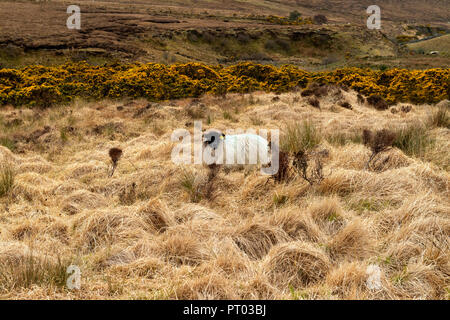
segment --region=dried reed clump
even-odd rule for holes
[[[107,202],[105,198],[101,195],[85,190],[76,190],[67,196],[63,198],[61,202],[62,206],[62,211],[69,215],[73,215],[78,213],[85,209],[93,209],[102,207],[106,206]]]
[[[175,219],[172,213],[165,203],[158,199],[152,199],[138,210],[138,214],[144,221],[148,225],[151,230],[162,233],[166,231],[169,227],[175,225]]]
[[[300,241],[283,243],[276,246],[271,249],[266,258],[263,265],[263,270],[267,275],[271,283],[286,290],[290,286],[295,288],[308,286],[322,281],[326,276],[329,271],[331,264],[326,254],[316,247],[311,244]]]
[[[367,103],[371,106],[378,110],[386,110],[390,107],[389,106],[383,97],[382,97],[378,95],[372,95],[367,98]]]
[[[280,290],[270,283],[265,274],[258,273],[253,277],[247,281],[243,285],[243,291],[241,295],[241,299],[255,300],[259,300],[278,299],[284,294]]]
[[[387,286],[387,281],[380,266],[381,275],[380,273],[381,288],[371,289],[370,290],[368,282],[371,275],[370,270],[371,266],[366,264],[365,262],[355,261],[350,262],[344,262],[330,272],[326,279],[327,286],[331,288],[333,295],[337,295],[337,298],[342,299],[387,299],[392,297],[392,294]]]
[[[40,230],[38,226],[34,223],[27,221],[18,226],[15,227],[11,232],[13,239],[22,241],[23,240],[34,236],[38,234]]]
[[[15,176],[15,173],[11,164],[9,163],[4,163],[0,165],[0,197],[2,197],[8,194],[11,189],[13,188]]]
[[[136,202],[138,195],[136,190],[137,184],[133,181],[131,184],[123,186],[119,193],[119,200],[121,204],[127,205],[131,205]]]
[[[449,113],[450,107],[450,103],[448,104],[439,104],[432,110],[431,114],[428,119],[428,122],[430,126],[435,127],[439,127],[446,128],[450,129],[450,117]]]
[[[204,249],[201,242],[195,237],[191,235],[187,234],[181,234],[165,234],[164,239],[157,250],[162,257],[167,261],[175,265],[193,265],[191,266],[199,265],[203,261],[209,258],[208,254]]]
[[[336,234],[333,237],[329,242],[327,248],[333,260],[347,260],[351,261],[365,258],[373,252],[375,243],[373,237],[368,229],[367,223],[366,223],[359,219],[355,219]]]
[[[430,146],[431,146],[435,143],[435,139],[428,131],[426,126],[420,123],[412,123],[400,129],[395,132],[396,137],[393,143],[393,146],[398,148],[403,151],[406,155],[410,156],[423,157],[427,152]]]
[[[176,210],[173,213],[176,222],[182,224],[191,221],[197,220],[202,221],[218,221],[222,219],[222,217],[210,209],[200,205],[192,203],[187,203],[182,205]]]
[[[289,208],[281,211],[276,212],[268,218],[268,223],[273,226],[277,226],[281,228],[294,240],[299,240],[313,242],[320,242],[323,240],[324,236],[322,232],[318,226],[311,217],[310,215],[300,211]]]
[[[186,191],[189,196],[191,202],[196,203],[200,202],[202,198],[202,182],[200,181],[200,177],[196,175],[193,171],[190,171],[185,169],[181,174],[178,179],[180,184],[185,191]]]
[[[33,253],[29,246],[22,242],[16,241],[0,241],[0,264],[10,263],[12,265],[17,264],[21,261],[25,259]]]
[[[306,152],[312,150],[319,145],[322,139],[318,129],[316,127],[311,121],[306,120],[301,122],[292,122],[287,124],[285,131],[281,138],[280,146],[280,150],[289,154],[292,155],[300,151]]]
[[[135,277],[140,277],[146,279],[153,279],[166,273],[168,268],[167,264],[164,261],[157,257],[149,256],[151,257],[143,257],[129,263],[119,264],[113,265],[108,268],[108,272],[111,272],[114,276]]]
[[[29,201],[35,201],[43,203],[47,197],[51,196],[56,184],[54,180],[38,174],[29,172],[30,173],[17,174],[14,178],[14,187],[10,191],[13,197],[22,197]]]
[[[206,267],[210,269],[210,272],[217,267],[228,275],[236,275],[250,271],[251,265],[251,259],[243,252],[236,245],[232,238],[227,236],[222,240],[222,244],[215,253],[215,258],[209,261],[208,262]]]
[[[410,263],[399,270],[395,270],[390,274],[392,285],[392,290],[395,296],[405,299],[427,299],[431,300],[444,299],[448,298],[448,291],[444,288],[448,288],[448,275],[440,274],[434,270],[434,266],[426,263],[419,262],[417,263]]]
[[[315,202],[309,206],[308,211],[314,221],[320,228],[328,234],[335,234],[345,226],[346,222],[346,216],[340,205],[338,200],[335,198],[326,198],[318,202]]]
[[[194,120],[206,118],[205,117],[208,110],[204,104],[198,104],[194,103],[194,104],[188,106],[185,108],[187,116],[190,118]]]
[[[182,188],[185,190],[189,197],[191,202],[195,203],[199,203],[203,199],[210,201],[212,201],[216,198],[218,189],[218,175],[222,166],[213,164],[208,166],[208,170],[206,176],[201,174],[197,174],[191,170],[184,169],[178,179],[179,182]]]
[[[87,213],[76,220],[74,227],[78,235],[78,244],[81,248],[89,251],[103,247],[114,243],[118,243],[132,239],[137,239],[143,236],[147,227],[143,220],[138,217],[116,212],[110,212],[100,211],[93,214]]]
[[[83,161],[79,160],[79,161],[74,163],[67,166],[67,174],[68,178],[77,179],[81,177],[88,178],[93,178],[103,176],[105,171],[109,171],[109,167],[104,162],[95,160]]]
[[[33,253],[32,251],[25,256],[14,263],[8,260],[0,262],[0,292],[8,293],[12,290],[18,290],[35,286],[59,288],[61,289],[65,287],[68,276],[67,273],[67,269],[71,262],[69,259],[65,259],[59,258],[55,259],[49,256],[44,257]]]
[[[266,255],[270,248],[276,244],[287,240],[288,238],[284,231],[277,227],[262,223],[252,222],[243,225],[235,231],[232,237],[237,246],[251,258],[256,260],[261,258]]]
[[[112,169],[110,175],[110,177],[112,177],[119,161],[121,157],[123,152],[121,149],[117,148],[112,148],[109,150],[109,154],[112,164]]]
[[[391,169],[396,169],[409,166],[412,162],[410,158],[409,158],[400,150],[392,149],[385,153],[387,154],[383,157],[377,157],[373,159],[370,165],[370,169],[376,172],[380,172],[385,171]]]
[[[384,129],[373,132],[367,129],[363,129],[363,141],[364,145],[365,145],[371,149],[372,153],[369,158],[366,164],[366,168],[370,168],[371,164],[374,159],[378,154],[391,148],[396,138],[396,134],[388,129]]]
[[[216,273],[211,274],[188,280],[181,284],[176,286],[174,294],[177,299],[186,300],[224,300],[237,299],[236,291],[233,286],[231,286],[229,281],[223,276]]]

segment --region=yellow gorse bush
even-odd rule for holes
[[[423,103],[435,103],[445,99],[449,99],[450,69],[409,70],[401,69],[393,69],[385,71],[377,71],[369,69],[347,68],[324,72],[308,72],[291,65],[278,66],[244,63],[228,66],[210,66],[198,63],[167,65],[153,63],[145,64],[115,64],[100,66],[94,66],[84,62],[67,64],[55,67],[29,66],[22,69],[0,69],[0,104],[23,105],[49,106],[56,103],[68,102],[77,97],[99,99],[107,97],[111,98],[142,97],[155,101],[188,97],[197,97],[205,93],[222,94],[229,92],[249,92],[257,90],[276,92],[286,92],[295,87],[304,87],[311,82],[344,84],[365,95],[379,94],[385,98],[388,103],[404,102]]]

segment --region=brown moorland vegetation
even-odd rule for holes
[[[450,174],[450,131],[439,108],[425,104],[402,109],[403,103],[391,106],[398,111],[378,110],[359,100],[355,91],[335,89],[319,97],[320,110],[311,106],[298,91],[276,95],[262,92],[172,100],[157,103],[141,99],[88,102],[78,99],[65,106],[41,109],[3,107],[0,111],[0,262],[0,298],[54,299],[320,299],[449,299]],[[285,140],[288,152],[301,146],[313,151],[328,150],[328,157],[323,160],[324,179],[311,185],[290,167],[289,173],[273,180],[251,168],[209,168],[205,166],[175,165],[170,158],[174,144],[170,139],[173,129],[186,128],[192,133],[194,119],[202,119],[204,128],[251,128],[282,129],[282,139],[294,138],[299,131],[303,140]],[[363,129],[376,132],[387,128],[396,134],[392,147],[382,150],[366,169],[373,150],[363,144]],[[82,273],[81,290],[69,290],[66,286],[66,267],[71,264],[79,266]],[[367,285],[367,270],[373,264],[381,269],[381,290],[372,290]],[[351,110],[338,105],[343,99],[353,106]],[[111,161],[116,167],[111,177]]]

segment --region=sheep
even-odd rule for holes
[[[210,130],[203,133],[203,146],[205,147],[204,160],[207,164],[217,163],[215,164],[223,164],[224,162],[228,165],[235,164],[259,164],[266,165],[270,163],[269,142],[259,135],[250,133],[230,135],[226,135],[217,130]]]

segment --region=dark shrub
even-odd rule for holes
[[[279,39],[277,38],[275,39],[271,39],[267,40],[264,46],[266,50],[274,51],[278,50],[279,51],[288,51],[291,49],[289,41],[283,39]]]
[[[353,109],[351,105],[351,104],[346,101],[341,101],[338,103],[341,107],[352,110]]]
[[[384,129],[373,132],[367,129],[363,130],[363,141],[364,145],[365,145],[371,149],[372,153],[366,165],[366,168],[369,168],[371,163],[378,154],[390,148],[394,142],[396,138],[396,134],[390,130]]]
[[[375,109],[380,110],[387,110],[389,106],[388,105],[384,98],[378,95],[372,95],[367,98],[367,100],[368,104],[374,107]]]
[[[311,97],[308,99],[308,103],[312,106],[316,108],[320,109],[320,104],[319,100],[315,97]]]
[[[313,90],[309,89],[305,89],[301,92],[301,96],[304,97],[305,97],[313,95]]]
[[[292,11],[291,11],[289,15],[289,20],[294,21],[298,20],[298,18],[300,18],[302,14],[296,10]]]
[[[250,36],[246,33],[242,33],[242,32],[237,34],[237,38],[238,42],[242,43],[240,44],[245,44],[249,43],[251,39]]]
[[[328,18],[327,20],[326,16],[319,14],[320,15],[315,15],[313,18],[313,22],[316,24],[322,25],[320,24],[326,24],[328,22]]]
[[[358,92],[357,98],[357,102],[360,104],[364,104],[366,101],[365,97],[359,93]]]
[[[411,111],[412,110],[412,106],[410,105],[405,105],[407,106],[402,106],[401,109],[402,112],[407,113]]]
[[[306,89],[301,92],[301,95],[304,97],[313,95],[319,98],[327,95],[328,93],[329,86],[313,82],[314,83],[310,83]]]
[[[365,129],[363,132],[363,143],[371,149],[373,153],[378,153],[383,151],[392,146],[393,143],[396,137],[395,133],[389,130],[385,129],[379,130],[375,132]]]
[[[280,151],[279,154],[279,168],[277,172],[273,177],[275,181],[280,182],[285,181],[288,179],[289,175],[289,156],[286,152]]]

